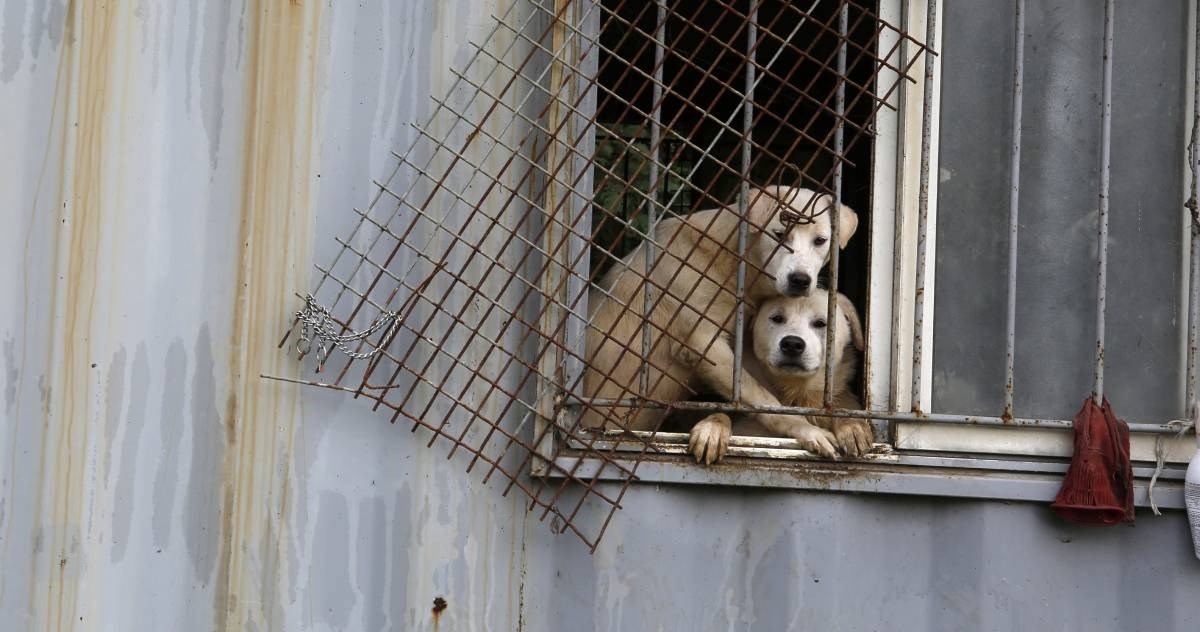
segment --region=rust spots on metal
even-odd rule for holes
[[[434,629],[437,630],[439,624],[441,613],[447,608],[448,604],[444,598],[440,596],[434,598],[433,602],[433,606],[431,610],[433,617],[434,625]]]
[[[861,468],[851,464],[841,464],[833,465],[826,463],[822,463],[818,466],[792,467],[787,469],[795,480],[808,483],[816,487],[830,489],[835,489],[842,483],[851,479],[873,480],[877,481],[882,477],[879,473],[873,470]]]

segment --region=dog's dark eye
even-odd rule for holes
[[[813,242],[816,246],[820,246],[825,244],[826,242],[827,244],[828,239],[824,237],[816,237],[813,241]]]
[[[781,229],[777,229],[772,231],[772,232],[776,239],[782,241],[786,235],[786,231]]]
[[[822,329],[826,327],[826,321],[823,319],[818,319],[812,322],[812,326],[817,329]]]
[[[783,324],[786,320],[784,316],[780,313],[775,313],[770,316],[770,322],[777,324]]]

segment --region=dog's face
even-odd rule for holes
[[[833,323],[827,323],[827,290],[816,288],[804,297],[778,297],[762,302],[752,324],[753,352],[772,374],[799,377],[813,376],[824,368],[827,326],[834,326],[834,344],[828,360],[836,366],[840,364],[846,345],[852,343],[861,350],[863,346],[861,326],[855,308],[844,295],[838,294],[836,316]]]
[[[773,280],[776,293],[786,296],[806,296],[815,284],[819,272],[829,259],[832,248],[832,221],[834,201],[831,196],[796,187],[771,186],[751,192],[752,205],[749,218],[764,229],[754,241],[751,253],[757,263]],[[844,204],[838,208],[838,247],[845,247],[857,228],[858,220],[855,212]],[[791,218],[802,215],[807,216],[817,215],[811,223],[800,223]]]

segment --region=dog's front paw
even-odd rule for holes
[[[792,437],[798,440],[804,449],[829,459],[837,459],[838,453],[836,446],[838,441],[834,434],[823,428],[807,424],[793,427],[790,433]]]
[[[858,419],[841,419],[836,421],[833,431],[842,453],[848,456],[857,457],[867,454],[873,448],[874,434],[870,425],[866,420]]]
[[[697,462],[705,464],[713,464],[723,459],[728,448],[732,425],[729,416],[723,413],[714,413],[695,424],[691,430],[689,442],[689,452],[696,458]]]

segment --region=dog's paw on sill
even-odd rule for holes
[[[585,433],[597,437],[590,445],[592,449],[651,453],[658,455],[668,454],[686,456],[690,459],[688,433],[611,430],[589,430]],[[812,453],[802,448],[798,440],[789,438],[746,436],[732,435],[725,457],[769,458],[829,462],[830,460]],[[898,462],[898,457],[892,445],[885,443],[874,443],[870,451],[860,457],[840,457],[839,462]],[[585,449],[589,446],[576,440],[568,441],[568,448]]]

